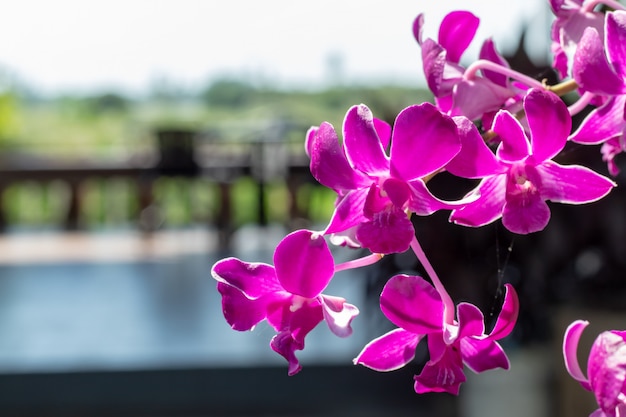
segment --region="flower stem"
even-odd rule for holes
[[[540,81],[534,79],[526,75],[512,69],[488,60],[481,59],[474,62],[469,66],[467,68],[464,73],[464,78],[469,79],[474,79],[478,70],[487,70],[495,72],[517,80],[530,87],[545,89],[545,85]]]
[[[384,255],[376,253],[371,254],[360,258],[335,265],[334,272],[339,272],[344,270],[356,268],[370,265],[375,263],[382,259]]]
[[[579,87],[577,83],[574,79],[570,79],[557,84],[552,86],[545,86],[544,88],[554,93],[559,96],[562,96],[570,92],[575,91]]]
[[[411,242],[411,247],[420,262],[426,271],[434,286],[441,298],[444,306],[444,322],[447,324],[453,324],[454,320],[454,303],[427,258],[417,238],[414,236]]]
[[[595,95],[594,94],[589,92],[585,92],[577,101],[568,107],[568,110],[571,116],[572,116],[578,113],[583,110]]]

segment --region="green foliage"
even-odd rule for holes
[[[363,103],[371,108],[375,116],[392,123],[395,116],[403,107],[432,98],[427,91],[397,86],[337,86],[319,91],[297,90],[288,91],[269,87],[261,87],[236,79],[220,79],[195,96],[171,94],[166,98],[155,95],[150,99],[131,99],[114,91],[85,96],[67,95],[45,100],[23,100],[9,92],[0,95],[0,153],[17,151],[42,158],[65,158],[78,160],[128,157],[153,150],[156,142],[152,132],[160,127],[199,130],[210,133],[205,140],[231,143],[234,149],[239,149],[235,144],[241,140],[248,140],[279,124],[287,127],[283,135],[292,153],[303,152],[302,142],[309,127],[326,121],[334,125],[339,134],[346,111],[354,104]],[[154,196],[166,226],[178,226],[216,220],[220,205],[219,186],[208,179],[160,178],[155,185]],[[68,208],[70,191],[68,185],[60,182],[42,184],[22,182],[10,186],[5,192],[3,202],[8,223],[28,226],[63,225]],[[136,185],[131,180],[87,179],[80,185],[83,202],[80,221],[83,226],[96,227],[134,224],[140,211]],[[296,201],[300,211],[314,222],[325,221],[331,214],[335,197],[333,191],[308,183],[299,190]],[[240,178],[233,183],[233,219],[236,226],[257,221],[259,199],[256,182],[249,178]],[[288,221],[289,197],[285,185],[279,181],[268,184],[265,191],[266,211],[269,221],[282,223]]]

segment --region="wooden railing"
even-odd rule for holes
[[[193,166],[189,166],[189,161],[170,159],[163,165],[163,158],[150,165],[142,165],[129,161],[108,161],[62,160],[51,158],[25,159],[21,157],[10,158],[5,155],[0,164],[0,196],[10,186],[19,182],[28,181],[45,184],[55,181],[61,181],[67,184],[69,191],[69,201],[64,223],[65,229],[74,230],[80,227],[79,217],[83,203],[81,184],[88,179],[110,179],[123,178],[135,183],[140,213],[154,204],[154,185],[157,179],[166,176],[177,176],[206,179],[217,185],[220,204],[213,222],[218,230],[221,247],[228,247],[234,229],[233,218],[233,184],[239,179],[250,176],[256,183],[258,200],[256,218],[259,224],[267,223],[265,186],[268,180],[278,177],[284,180],[288,190],[289,200],[284,202],[287,206],[290,219],[306,216],[298,207],[295,200],[298,189],[302,184],[313,181],[309,169],[308,157],[302,153],[289,152],[287,144],[260,141],[241,144],[212,144],[203,148],[201,152],[194,152]],[[7,227],[7,217],[4,211],[4,204],[0,204],[0,231]],[[149,224],[140,225],[149,232],[151,228]]]

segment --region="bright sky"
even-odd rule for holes
[[[365,80],[406,82],[414,85],[423,81],[419,49],[412,36],[411,28],[414,17],[421,12],[426,12],[426,36],[436,37],[439,21],[449,11],[462,8],[472,11],[481,18],[481,26],[475,44],[467,54],[471,59],[476,56],[479,42],[491,35],[502,49],[516,45],[522,23],[531,24],[531,45],[541,45],[537,52],[544,55],[550,17],[547,0],[319,0],[306,2],[290,0],[53,0],[22,0],[6,2],[0,10],[0,70],[46,93],[117,88],[140,94],[160,80],[166,79],[187,88],[202,88],[215,76],[230,75],[268,81],[281,85],[317,86],[328,80],[333,56],[344,82]]]

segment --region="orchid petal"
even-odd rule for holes
[[[318,126],[314,126],[310,127],[306,134],[305,139],[304,149],[307,156],[310,157],[311,155],[311,151],[313,144],[313,142],[318,132],[319,128]]]
[[[362,223],[356,232],[356,237],[363,247],[370,249],[374,253],[382,253],[384,254],[405,252],[409,247],[415,232],[412,223],[404,211],[398,208],[393,207],[374,214],[371,220]]]
[[[454,175],[466,178],[479,178],[498,173],[502,173],[506,171],[507,167],[499,162],[493,153],[488,147],[475,126],[470,120],[465,117],[453,117],[457,126],[462,145],[461,150],[446,166],[446,170]]]
[[[590,385],[594,393],[599,406],[603,410],[607,413],[613,413],[617,405],[624,402],[624,396],[626,376],[626,343],[624,339],[624,332],[606,331],[600,334],[596,339],[593,344],[590,351],[587,372]]]
[[[497,52],[493,39],[489,38],[483,42],[483,44],[479,53],[479,58],[493,62],[503,67],[508,68],[509,66],[507,61]],[[503,87],[507,87],[508,79],[506,75],[487,70],[482,70],[484,77],[494,83]]]
[[[589,92],[606,95],[614,95],[626,93],[626,87],[623,80],[613,69],[610,65],[605,55],[603,42],[598,32],[595,28],[587,27],[584,32],[576,51],[574,55],[573,76],[580,87]]]
[[[582,204],[596,201],[607,195],[616,184],[609,179],[597,173],[586,167],[575,165],[563,166],[551,161],[548,161],[536,167],[542,179],[542,186],[540,190],[542,197],[555,202],[573,204]]]
[[[525,234],[537,232],[543,230],[549,222],[550,216],[550,211],[546,203],[538,192],[529,191],[520,193],[507,191],[507,196],[502,215],[502,223],[509,231],[519,234]]]
[[[268,299],[264,297],[252,300],[247,297],[238,289],[232,286],[219,282],[217,288],[222,297],[222,311],[227,323],[235,330],[240,331],[246,331],[251,330],[260,322],[266,318],[266,311]]]
[[[531,150],[529,142],[520,123],[512,114],[507,111],[501,110],[496,114],[492,130],[502,138],[501,144],[497,150],[497,156],[501,161],[512,162],[519,161],[525,158],[529,155]]]
[[[354,360],[354,364],[360,364],[377,371],[384,372],[400,369],[414,359],[415,355],[415,350],[423,335],[418,335],[402,329],[395,329],[369,342]]]
[[[460,349],[463,361],[472,371],[478,373],[497,368],[509,369],[510,365],[508,358],[500,345],[496,342],[490,339],[483,339],[465,338],[460,340]]]
[[[452,201],[446,201],[436,198],[428,189],[424,182],[418,179],[410,182],[411,192],[412,192],[411,199],[409,202],[409,209],[416,214],[422,216],[429,215],[441,209],[458,209],[476,201],[480,196],[476,193],[470,193],[460,200]]]
[[[452,159],[460,150],[461,144],[454,121],[449,117],[441,113],[436,107],[429,103],[425,103],[405,108],[396,119],[392,136],[391,151],[391,175],[407,181],[423,177],[440,169]]]
[[[380,304],[383,314],[395,325],[413,333],[421,335],[434,332],[441,331],[443,320],[443,304],[439,295],[432,285],[419,276],[401,275],[394,275],[384,286],[380,299]]]
[[[295,354],[295,350],[302,350],[304,347],[304,343],[295,341],[287,329],[275,335],[272,339],[270,343],[271,348],[282,356],[287,360],[289,365],[288,370],[288,375],[292,376],[298,373],[302,368]]]
[[[480,196],[476,201],[458,209],[453,210],[450,217],[450,221],[464,226],[479,227],[490,223],[501,217],[503,208],[505,203],[506,187],[506,174],[485,177],[474,191],[470,192],[469,195],[478,195]]]
[[[448,60],[455,63],[459,62],[461,57],[473,39],[479,26],[480,19],[468,11],[453,11],[445,16],[440,25],[438,36],[439,43],[447,50]]]
[[[213,267],[211,271],[212,277],[219,282],[229,285],[236,288],[244,294],[248,299],[257,299],[269,293],[283,290],[276,276],[274,267],[261,263],[248,263],[232,257],[219,260]]]
[[[390,200],[388,196],[384,195],[382,191],[379,187],[377,183],[372,183],[369,189],[365,203],[363,207],[363,213],[368,220],[373,219],[376,214],[384,210],[390,206]]]
[[[529,127],[533,158],[538,162],[553,158],[562,150],[565,145],[571,130],[571,118],[566,106],[560,98],[555,94],[551,92],[538,89],[531,89],[524,100],[524,108]]]
[[[577,130],[571,135],[570,140],[577,143],[590,144],[598,144],[621,134],[626,126],[626,122],[624,119],[624,113],[626,106],[626,95],[618,95],[611,97],[601,106],[590,112],[585,118]]]
[[[388,172],[389,168],[389,161],[384,151],[383,146],[375,128],[373,116],[369,108],[362,104],[357,106],[353,106],[346,115],[344,123],[344,145],[347,157],[353,167],[363,173],[370,174],[374,174],[382,172]]]
[[[324,319],[323,312],[323,308],[319,298],[307,298],[297,295],[291,295],[288,297],[268,304],[267,313],[267,321],[277,332],[288,330],[295,341],[303,344],[306,336],[312,330]]]
[[[365,175],[355,170],[350,166],[342,148],[339,143],[338,138],[334,129],[329,123],[323,123],[318,129],[309,132],[311,136],[308,140],[307,147],[310,154],[310,170],[313,176],[323,185],[336,191],[341,190],[346,190],[363,187],[368,181]]]
[[[493,329],[488,337],[494,340],[498,340],[509,335],[515,326],[519,313],[519,309],[520,305],[518,296],[513,286],[508,283],[504,285],[506,291],[503,304]]]
[[[609,60],[611,61],[617,72],[622,78],[622,84],[624,84],[624,79],[626,76],[626,11],[618,10],[607,14],[606,15],[606,21],[605,25],[606,29],[606,49]]]
[[[424,15],[425,14],[422,13],[418,14],[413,23],[413,27],[412,28],[414,37],[418,43],[418,44],[422,45],[422,38],[424,23]]]
[[[387,149],[389,145],[391,139],[392,129],[390,125],[386,122],[378,118],[374,118],[373,123],[374,121],[374,126],[377,134],[381,142],[383,149]]]
[[[480,119],[484,113],[498,110],[503,106],[508,99],[515,96],[516,92],[508,88],[503,87],[485,78],[479,77],[471,79],[462,79],[457,81],[454,88],[454,99],[452,107],[450,110],[450,116],[465,116],[471,120]]]
[[[383,184],[383,189],[386,194],[393,204],[395,206],[399,208],[403,208],[409,199],[411,195],[411,191],[410,187],[406,182],[392,178],[388,178]]]
[[[423,69],[429,89],[431,90],[436,97],[450,93],[444,86],[443,79],[444,69],[446,65],[446,50],[433,40],[429,38],[422,42],[421,47],[422,60],[423,64]]]
[[[319,295],[328,284],[334,273],[334,261],[323,235],[307,230],[299,230],[289,234],[277,245],[274,256],[274,263],[276,271],[276,276],[286,291],[307,298],[313,298]]]
[[[320,298],[324,318],[331,331],[336,335],[340,337],[349,337],[352,333],[351,322],[359,313],[358,308],[353,305],[348,303],[342,298],[321,294]]]
[[[365,188],[349,191],[344,197],[340,199],[334,211],[328,226],[324,233],[327,234],[343,232],[363,222],[368,220],[365,216],[363,212],[366,200],[369,192],[369,188]]]
[[[464,302],[461,302],[457,307],[458,324],[459,328],[457,337],[459,340],[471,336],[482,336],[485,330],[484,321],[484,317],[479,308],[472,304]]]
[[[564,334],[563,349],[563,353],[566,369],[570,375],[586,389],[591,391],[588,379],[583,373],[578,362],[577,353],[578,344],[583,331],[588,326],[589,322],[581,320],[576,320],[568,326]]]
[[[427,362],[420,374],[414,377],[415,382],[414,387],[415,391],[419,394],[429,392],[447,392],[454,395],[458,395],[461,383],[465,382],[466,378],[463,371],[463,366],[461,356],[452,349],[447,349],[437,362],[431,360]]]

